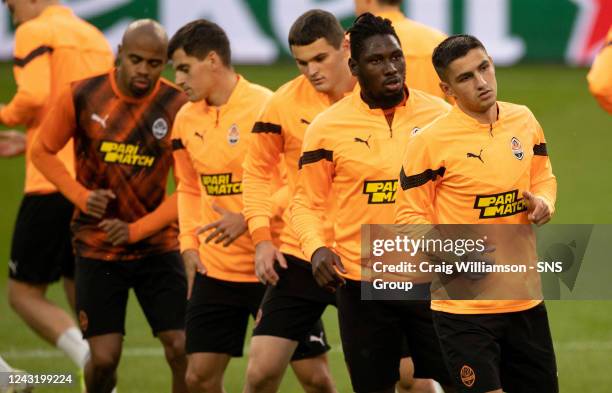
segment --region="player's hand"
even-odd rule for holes
[[[215,211],[221,215],[221,218],[198,229],[197,234],[201,234],[210,230],[214,231],[209,234],[205,240],[205,244],[215,239],[215,244],[223,242],[223,246],[227,247],[247,230],[247,224],[242,213],[235,213],[214,204],[211,206]]]
[[[199,251],[194,249],[189,249],[182,252],[182,257],[184,264],[188,286],[187,299],[191,298],[196,272],[204,275],[208,272],[205,267],[201,262],[199,255]]]
[[[105,219],[98,224],[98,227],[105,231],[107,234],[109,242],[114,246],[125,244],[129,243],[129,224],[121,220],[117,219]]]
[[[338,274],[338,270],[342,273],[346,273],[346,271],[339,256],[330,249],[326,247],[319,247],[314,253],[311,258],[313,275],[318,285],[334,293],[339,286],[345,285],[345,279]]]
[[[527,191],[523,191],[523,196],[528,209],[528,218],[530,221],[538,226],[544,225],[546,223],[552,218],[552,213],[548,205],[541,196],[539,197]]]
[[[22,154],[25,152],[26,142],[26,138],[25,134],[19,131],[15,130],[8,130],[0,132],[0,157],[8,158],[17,156]]]
[[[90,215],[96,218],[102,218],[106,211],[107,205],[111,200],[116,198],[116,195],[110,190],[106,189],[97,190],[91,191],[88,197],[87,202],[86,208],[87,208],[86,214]]]
[[[278,283],[279,277],[275,269],[275,263],[277,260],[282,269],[287,269],[287,263],[281,252],[275,247],[271,241],[267,240],[257,243],[255,251],[255,271],[259,281],[265,284],[275,285]]]

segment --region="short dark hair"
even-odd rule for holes
[[[168,56],[170,59],[176,51],[182,48],[188,56],[192,56],[202,60],[212,51],[218,54],[225,66],[230,66],[231,62],[231,52],[229,40],[224,30],[218,25],[212,22],[202,19],[198,19],[185,25],[178,30],[170,40],[168,50]]]
[[[445,80],[445,74],[448,67],[453,61],[466,55],[472,49],[480,48],[486,52],[486,50],[482,42],[472,35],[460,34],[462,35],[454,35],[447,38],[438,45],[434,50],[432,60],[435,69],[440,79]]]
[[[336,17],[332,14],[326,11],[318,9],[314,9],[306,12],[296,19],[289,32],[288,39],[289,46],[302,46],[309,45],[321,38],[325,38],[328,43],[336,49],[339,49],[344,39],[344,31]]]
[[[380,35],[390,35],[396,38],[399,44],[400,41],[390,20],[381,18],[370,13],[366,12],[355,19],[353,25],[349,28],[351,56],[353,59],[357,60],[363,50],[365,40],[373,36]]]

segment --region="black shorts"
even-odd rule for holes
[[[448,384],[451,380],[444,365],[440,345],[434,330],[429,301],[375,300],[361,300],[361,282],[348,280],[346,285],[338,289],[338,310],[340,330],[345,358],[354,391],[360,393],[373,392],[391,388],[399,379],[399,369],[400,359],[408,354],[412,357],[414,365],[414,378],[431,378],[443,384]]]
[[[75,262],[71,242],[70,222],[75,207],[64,197],[59,193],[40,195],[28,194],[23,197],[16,221],[13,235],[9,265],[9,277],[15,280],[33,284],[48,284],[59,280],[62,276],[70,278],[74,278],[74,266]]]
[[[164,331],[184,329],[187,290],[186,279],[182,259],[178,252],[171,252],[131,261],[104,261],[80,257],[76,257],[76,309],[80,327],[85,338],[112,333],[125,334],[125,320],[129,289],[133,288],[154,335]]]
[[[501,389],[508,393],[555,393],[559,392],[555,355],[545,305],[542,303],[528,310],[517,312],[494,314],[455,314],[433,311],[433,318],[443,350],[445,360],[457,391],[475,393]]]
[[[268,286],[262,301],[260,314],[253,332],[253,336],[264,335],[286,338],[297,342],[306,340],[314,344],[320,341],[321,353],[326,352],[329,348],[320,319],[327,305],[336,305],[336,296],[318,286],[312,275],[311,267],[309,263],[293,256],[284,253],[288,266],[287,270],[277,266],[276,270],[279,275],[279,280],[276,286]]]
[[[230,282],[196,274],[192,295],[188,303],[186,319],[186,350],[188,354],[197,353],[221,353],[236,357],[242,356],[249,316],[256,318],[266,287],[259,283]],[[324,346],[316,341],[306,340],[301,340],[291,360],[298,360],[320,355],[325,352]],[[318,325],[317,335],[323,327]]]

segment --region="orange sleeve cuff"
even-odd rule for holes
[[[254,246],[263,241],[271,241],[272,239],[271,232],[269,227],[261,227],[257,229],[251,234],[251,235]]]
[[[187,250],[191,249],[198,250],[199,248],[199,240],[197,236],[198,235],[190,234],[180,234],[179,236],[180,250],[181,253]]]

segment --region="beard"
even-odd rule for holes
[[[381,95],[377,97],[373,97],[378,106],[383,109],[387,109],[392,108],[398,105],[404,98],[404,88],[395,93],[391,94]]]

